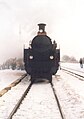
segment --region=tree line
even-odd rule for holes
[[[0,69],[10,69],[15,70],[16,69],[20,70],[24,70],[24,63],[22,58],[17,58],[19,59],[15,58],[11,58],[9,59],[1,65],[0,64]]]
[[[67,55],[64,55],[61,60],[62,62],[66,62],[75,63],[79,63],[80,59],[78,61],[75,57],[71,56],[71,57]],[[82,61],[84,64],[84,58],[83,56]]]
[[[20,70],[24,70],[24,63],[22,58],[11,58],[6,61],[1,65],[0,64],[0,69],[10,69],[15,70],[16,69]],[[67,62],[74,63],[78,63],[79,62],[75,57],[71,56],[71,57],[67,55],[65,55],[61,58],[61,62]],[[82,60],[84,64],[84,56],[82,59]],[[79,58],[79,60],[80,60],[80,59]]]

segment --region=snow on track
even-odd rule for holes
[[[59,70],[56,75],[56,77],[53,76],[53,80],[52,80],[54,84],[54,87],[56,91],[57,95],[60,100],[61,105],[63,113],[66,117],[66,119],[84,119],[84,82],[77,79],[78,78],[73,78],[73,76],[69,76],[69,74],[67,74]],[[40,83],[36,84],[35,83],[37,92],[34,91],[27,99],[28,103],[27,101],[25,105],[22,106],[24,107],[21,113],[17,117],[21,115],[23,112],[23,116],[20,118],[15,118],[14,116],[14,119],[29,119],[33,118],[32,117],[29,113],[25,111],[25,107],[26,109],[27,105],[29,105],[28,109],[30,113],[31,111],[34,118],[37,119],[41,117],[40,115],[46,114],[45,118],[42,119],[49,119],[50,116],[50,119],[59,119],[55,113],[56,116],[53,117],[52,114],[55,112],[53,112],[56,107],[55,104],[53,107],[53,103],[52,100],[54,99],[49,100],[50,96],[47,96],[53,91],[49,91],[47,88],[47,84],[45,84],[46,88],[44,88],[44,84],[39,85],[39,84]],[[25,83],[21,83],[14,87],[10,90],[6,94],[1,97],[0,98],[0,119],[7,119],[7,115],[11,112],[12,108],[11,101],[15,106],[15,104],[19,98],[23,93],[25,89],[28,85],[28,81],[25,81]],[[0,71],[4,75],[0,75],[0,89],[2,85],[8,81],[7,83],[9,82],[8,77],[10,77],[10,81],[13,80],[11,75],[11,78],[10,75],[12,72],[13,71],[8,71],[6,72],[10,72],[7,76],[5,72],[6,71]],[[46,106],[45,103],[44,103],[46,99],[47,105],[49,102],[50,106]],[[79,64],[78,66],[77,64],[78,68],[76,66],[75,69],[80,69]],[[44,98],[44,102],[43,99],[42,97],[45,95],[48,97]],[[42,86],[45,90],[43,91],[41,90]],[[27,115],[31,117],[31,118],[27,118]],[[52,110],[48,112],[48,109]],[[19,71],[16,71],[16,75],[17,73]],[[35,116],[38,114],[38,117]],[[15,89],[17,90],[15,93]],[[34,95],[33,97],[32,99],[32,95]],[[81,69],[83,71],[84,69]],[[3,80],[1,78],[2,76]],[[17,99],[17,100],[15,99],[16,97]],[[28,99],[31,98],[31,100]],[[32,104],[29,103],[33,102],[32,103]],[[15,79],[16,81],[16,76]],[[34,103],[36,102],[37,104]],[[51,117],[50,115],[51,112]],[[25,118],[24,116],[25,113]],[[25,80],[27,80],[26,78]],[[17,89],[18,87],[18,91]],[[40,90],[40,94],[39,92]],[[41,107],[41,111],[40,109]],[[33,113],[32,111],[33,109]],[[36,93],[38,94],[35,94]]]
[[[51,85],[48,83],[37,83],[33,85],[30,90],[28,94],[22,103],[22,104],[19,108],[17,112],[15,114],[13,118],[14,119],[25,119],[23,118],[28,119],[61,119],[60,113],[55,99],[53,92],[51,88]]]
[[[55,80],[55,76],[53,80],[54,86],[55,89],[59,100],[60,100],[60,102],[62,109],[64,116],[65,114],[66,119],[84,119],[84,83],[76,78],[75,79],[72,75],[71,77],[70,75],[65,73],[61,71],[60,70],[56,77],[56,78]]]
[[[10,70],[0,70],[0,90],[2,90],[4,88],[9,85],[17,79],[21,77],[21,75],[25,74],[27,72],[18,70],[14,70],[8,69]]]
[[[19,84],[14,87],[10,88],[12,89],[10,90],[5,94],[1,97],[0,98],[0,119],[7,119],[13,108],[14,108],[15,104],[17,104],[17,102],[20,98],[28,86],[29,84],[30,83],[28,78],[30,77],[25,77],[24,80],[22,80]]]

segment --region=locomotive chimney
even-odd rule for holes
[[[38,23],[39,29],[38,35],[46,35],[45,28],[46,24],[42,23],[40,23],[39,25]]]

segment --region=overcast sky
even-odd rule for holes
[[[61,49],[61,56],[66,55],[64,54],[68,55],[73,56],[79,59],[80,57],[84,57],[84,12],[84,0],[0,0],[0,63],[4,62],[5,60],[10,58],[13,57],[23,57],[23,46],[26,42],[27,43],[37,34],[38,28],[37,24],[41,22],[47,24],[46,28],[47,34],[48,35],[50,36],[52,40],[56,40]]]

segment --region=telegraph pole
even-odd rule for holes
[[[19,39],[21,42],[21,25],[19,25]]]

